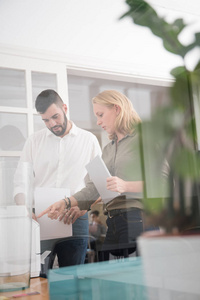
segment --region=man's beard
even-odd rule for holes
[[[62,125],[57,125],[49,129],[54,135],[59,136],[63,136],[67,128],[67,123],[68,121],[66,116],[64,112],[63,113],[64,117],[64,121]],[[60,131],[56,131],[56,132],[52,129],[56,128],[59,127],[63,129]]]

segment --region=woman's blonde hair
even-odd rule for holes
[[[93,98],[92,101],[93,105],[95,103],[109,107],[116,105],[120,107],[120,112],[116,119],[115,128],[116,126],[116,131],[118,131],[121,133],[126,134],[124,135],[133,133],[137,124],[141,123],[141,120],[139,116],[133,107],[133,106],[130,100],[123,94],[118,91],[114,90],[105,90]],[[115,135],[116,134],[112,134],[108,136],[110,139],[114,139]]]

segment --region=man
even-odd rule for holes
[[[99,215],[99,211],[97,210],[93,210],[90,214],[92,221],[89,225],[89,233],[91,237],[90,240],[90,247],[96,252],[95,254],[95,258],[97,262],[98,260],[98,250],[99,252],[101,248],[105,237],[106,232],[106,228],[101,221]]]
[[[99,238],[100,240],[101,235],[106,233],[106,229],[104,225],[102,223],[99,216],[99,211],[97,210],[93,210],[95,211],[91,211],[91,217],[92,221],[89,225],[89,231],[90,235],[91,235],[98,240]]]
[[[98,154],[102,153],[96,137],[91,133],[85,130],[79,128],[71,121],[66,118],[67,106],[63,102],[59,95],[53,90],[45,90],[38,95],[35,104],[36,110],[40,115],[46,126],[46,128],[39,131],[30,136],[26,142],[21,156],[20,161],[27,161],[33,163],[34,179],[34,187],[69,188],[71,194],[75,193],[85,186],[84,179],[87,173],[85,166],[91,160]],[[87,238],[81,238],[70,242],[71,248],[66,250],[62,248],[57,254],[60,267],[84,263],[88,243]],[[88,235],[88,215],[86,211],[81,211],[76,207],[71,209],[72,218],[79,217],[72,226],[73,236],[79,235]],[[53,241],[42,241],[41,246],[42,252],[48,250]]]

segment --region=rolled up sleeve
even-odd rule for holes
[[[74,194],[73,197],[77,200],[80,210],[88,210],[93,203],[99,198],[99,194],[95,186],[92,181],[88,181],[85,188],[84,188],[80,191]]]

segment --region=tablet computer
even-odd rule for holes
[[[86,168],[90,177],[99,193],[104,203],[106,203],[113,199],[114,198],[120,195],[120,193],[113,191],[108,190],[106,186],[107,185],[106,180],[109,177],[111,177],[111,175],[102,159],[98,154],[91,162],[86,165]]]

